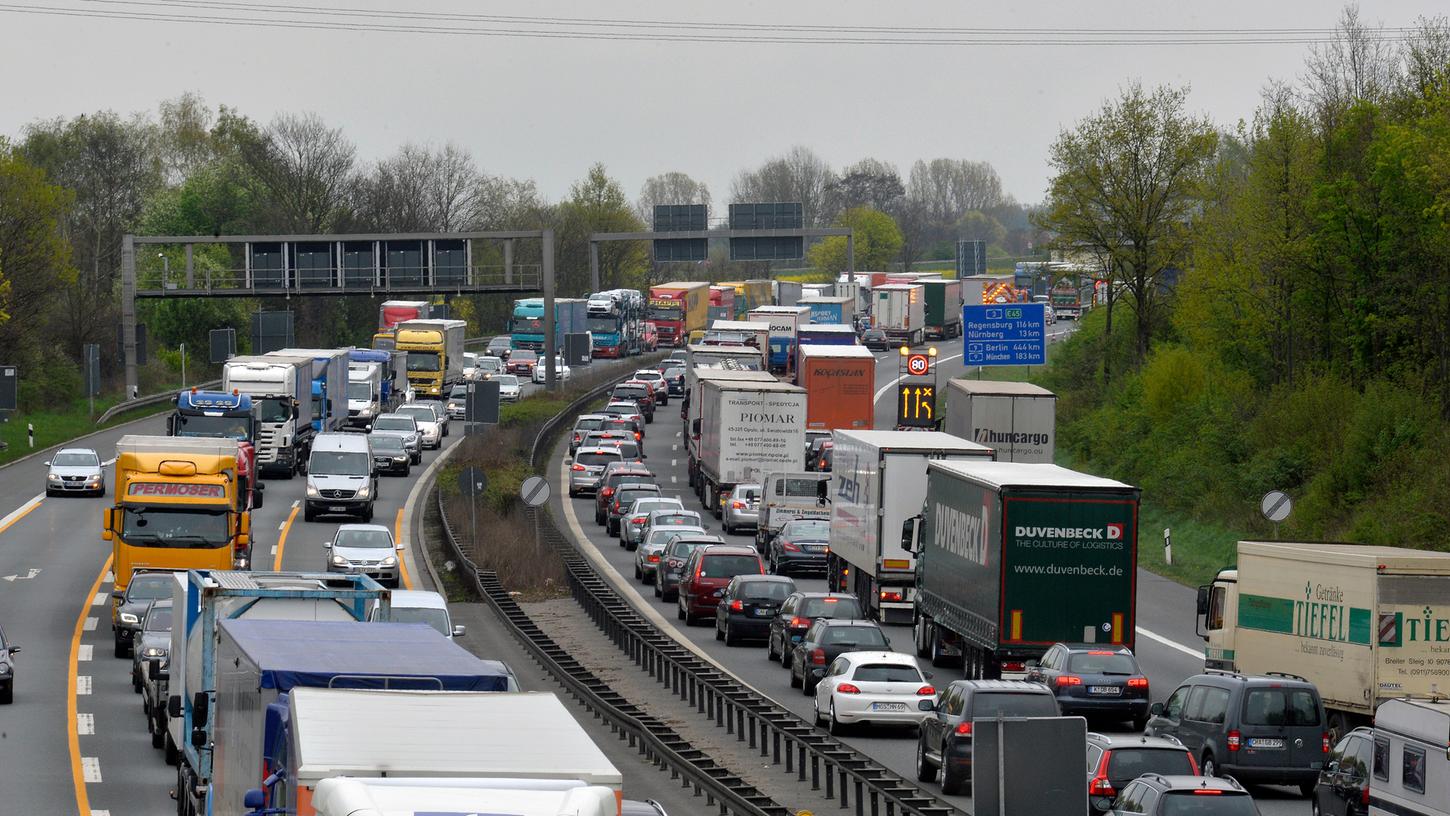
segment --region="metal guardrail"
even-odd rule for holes
[[[853,808],[857,816],[885,814],[889,816],[960,816],[964,813],[831,736],[733,678],[657,628],[620,597],[578,550],[578,545],[560,531],[548,513],[538,515],[542,537],[563,559],[574,597],[612,641],[644,671],[698,711],[769,760],[801,783],[844,808]],[[530,448],[530,463],[537,469],[540,457],[564,422],[609,390],[610,382],[581,395],[564,410],[544,423]],[[450,533],[450,545],[464,561]]]
[[[96,425],[100,426],[115,416],[137,408],[158,404],[168,401],[181,391],[180,387],[166,392],[145,396],[119,403],[106,410],[96,421]],[[187,386],[202,389],[220,387],[221,379]]]

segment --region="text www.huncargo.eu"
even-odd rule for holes
[[[1118,566],[1102,565],[1060,565],[1056,564],[1038,565],[1025,564],[1027,565],[1013,565],[1012,570],[1019,574],[1044,575],[1118,577],[1124,574],[1123,568]]]

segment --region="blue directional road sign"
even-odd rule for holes
[[[964,363],[968,366],[1042,365],[1046,363],[1046,325],[1044,304],[1010,304],[969,305],[963,306],[964,346]]]

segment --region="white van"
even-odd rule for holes
[[[1392,699],[1380,705],[1375,713],[1368,816],[1395,816],[1412,813],[1427,816],[1450,816],[1450,700]]]
[[[377,475],[368,436],[344,433],[325,433],[314,437],[308,462],[304,515],[305,521],[312,522],[320,515],[340,514],[357,517],[365,522],[372,520],[377,491]]]

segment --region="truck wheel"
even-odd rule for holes
[[[304,522],[311,522],[315,521],[316,515],[311,506],[304,506]]]
[[[166,764],[171,765],[177,765],[179,761],[179,751],[170,737],[169,730],[162,728],[165,735],[163,752]]]
[[[932,625],[925,616],[918,615],[914,628],[914,635],[916,656],[920,658],[925,658],[930,655],[929,634]]]
[[[940,627],[932,626],[930,636],[930,656],[931,664],[936,667],[954,667],[961,664],[961,658],[945,655],[942,643],[942,636]]]

